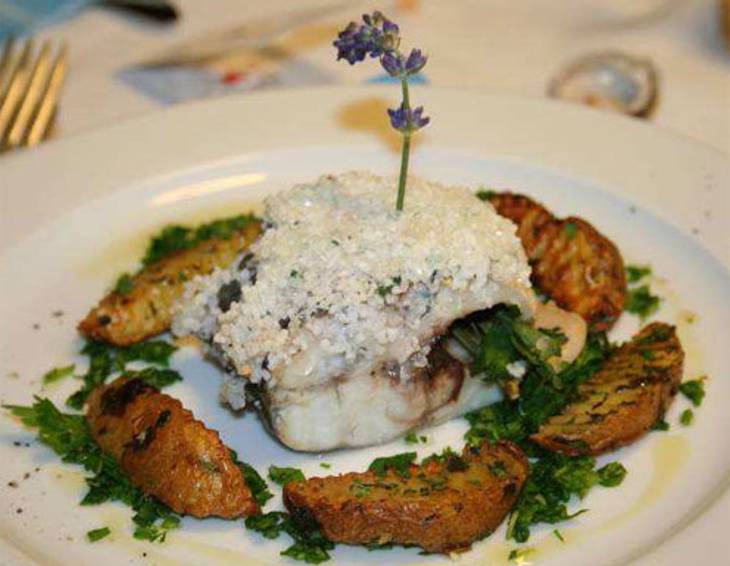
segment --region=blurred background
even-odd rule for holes
[[[7,53],[20,58],[24,37],[34,36],[33,53],[49,38],[53,49],[67,46],[64,83],[59,95],[52,135],[65,137],[186,101],[268,89],[323,85],[383,83],[388,80],[377,64],[352,67],[336,61],[331,42],[339,29],[363,13],[377,8],[400,23],[406,38],[414,38],[431,56],[422,82],[431,86],[464,88],[529,97],[555,96],[637,116],[730,153],[730,79],[729,0],[383,0],[376,2],[329,0],[172,0],[0,0],[0,39],[17,38]]]

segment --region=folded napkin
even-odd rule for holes
[[[0,41],[12,36],[18,37],[31,34],[43,27],[72,18],[84,7],[91,4],[93,0],[0,0]]]

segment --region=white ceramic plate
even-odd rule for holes
[[[497,97],[465,92],[418,89],[414,95],[434,121],[417,139],[412,173],[448,183],[516,189],[538,197],[559,214],[582,214],[615,240],[629,261],[651,263],[657,276],[652,285],[666,299],[657,318],[677,323],[688,352],[687,378],[708,374],[708,395],[691,428],[680,427],[676,419],[688,402],[678,398],[667,416],[672,431],[654,434],[602,460],[620,459],[630,471],[623,485],[613,490],[597,488],[572,508],[590,507],[590,512],[559,526],[566,543],[557,541],[550,525],[534,529],[529,562],[566,565],[640,563],[683,565],[699,556],[708,563],[726,560],[725,526],[730,518],[730,496],[725,492],[730,471],[730,427],[727,332],[730,322],[730,239],[728,235],[730,168],[727,156],[645,124],[554,102]],[[149,233],[170,222],[200,219],[245,210],[270,192],[327,173],[362,168],[393,174],[397,165],[397,140],[388,131],[383,108],[398,95],[392,88],[297,91],[241,97],[182,107],[0,160],[0,306],[0,402],[26,404],[41,386],[39,377],[49,368],[74,361],[79,344],[73,326],[121,270],[134,268]],[[76,504],[84,490],[80,471],[60,464],[48,449],[30,441],[33,435],[5,415],[0,417],[0,562],[8,564],[229,564],[278,563],[285,541],[267,541],[245,531],[241,522],[187,520],[162,546],[132,540],[128,509],[112,504],[82,508]],[[186,349],[173,359],[186,381],[171,390],[261,472],[270,464],[301,466],[307,474],[322,474],[321,461],[327,461],[335,472],[361,468],[374,457],[410,449],[401,441],[372,449],[315,456],[288,452],[264,433],[255,416],[235,417],[216,403],[217,371]],[[333,553],[337,564],[448,563],[444,557],[423,557],[411,549],[369,553],[361,549],[339,548]],[[501,529],[460,559],[463,564],[503,564],[512,547]],[[429,443],[418,448],[422,456],[449,444],[459,446],[465,423],[456,421],[427,432]],[[114,533],[93,546],[84,540],[86,530],[107,525]],[[42,392],[59,402],[76,384],[66,381]],[[639,323],[624,315],[615,336],[627,337]]]

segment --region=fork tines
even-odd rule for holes
[[[45,41],[36,54],[32,38],[16,48],[14,39],[10,39],[5,42],[0,59],[0,151],[5,151],[19,147],[36,145],[48,135],[55,111],[59,93],[66,73],[66,44],[54,47],[52,41]]]

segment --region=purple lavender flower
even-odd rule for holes
[[[362,15],[362,24],[352,22],[341,32],[333,43],[337,50],[337,59],[346,59],[351,65],[364,60],[368,56],[379,59],[382,66],[389,75],[400,78],[403,96],[401,104],[397,109],[388,109],[391,125],[403,134],[401,162],[396,210],[401,211],[403,207],[408,167],[411,137],[414,132],[427,125],[431,120],[423,115],[423,107],[411,109],[410,104],[408,78],[420,72],[427,62],[427,58],[420,49],[413,49],[406,58],[400,51],[400,31],[398,26],[389,20],[378,10],[370,14]]]
[[[402,58],[398,53],[390,51],[392,52],[386,52],[381,58],[381,64],[382,66],[390,76],[397,77],[401,77],[404,71],[404,66]]]
[[[427,61],[427,56],[424,55],[420,49],[413,49],[406,60],[404,70],[407,75],[414,75],[421,71],[421,70],[425,65]]]
[[[402,133],[413,132],[425,126],[430,122],[430,118],[423,115],[423,106],[411,109],[402,104],[398,109],[387,109],[389,115],[391,124],[393,128],[402,132]]]
[[[338,55],[337,59],[345,59],[352,65],[358,62],[363,61],[369,53],[373,58],[379,55],[379,48],[377,44],[377,38],[374,37],[371,29],[365,26],[358,26],[355,22],[351,22],[343,31],[338,34],[338,38],[333,43],[338,51]]]
[[[375,12],[371,15],[363,14],[362,19],[364,23],[359,25],[355,22],[351,22],[345,29],[338,34],[338,38],[332,43],[338,50],[338,59],[344,59],[353,64],[364,60],[367,55],[374,58],[393,51],[397,49],[400,41],[398,26],[388,20],[379,12]]]

